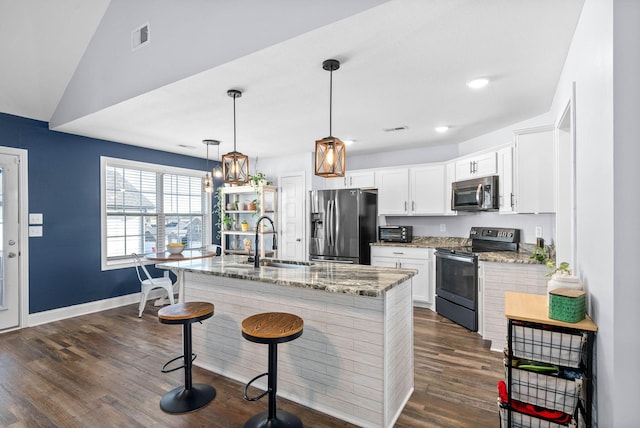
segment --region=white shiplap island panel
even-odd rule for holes
[[[203,323],[193,325],[193,350],[199,355],[194,364],[244,383],[259,374],[267,371],[267,346],[250,342],[242,338],[240,325],[243,319],[255,313],[273,311],[295,313],[304,319],[304,329],[301,338],[278,346],[278,395],[328,414],[364,427],[392,427],[413,391],[413,320],[410,276],[401,283],[385,290],[376,297],[331,292],[309,288],[294,287],[196,272],[187,270],[184,274],[185,301],[207,301],[215,304],[215,315]],[[254,385],[266,389],[266,377]]]

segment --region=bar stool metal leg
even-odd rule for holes
[[[211,385],[203,384],[192,384],[192,342],[191,323],[185,323],[183,327],[184,369],[185,373],[184,376],[185,380],[184,385],[173,389],[165,394],[160,401],[160,406],[163,411],[170,413],[184,413],[196,410],[204,406],[214,399],[216,395],[216,391]]]
[[[195,357],[192,352],[192,323],[206,319],[213,315],[213,304],[199,302],[189,302],[181,304],[176,304],[159,310],[159,317],[161,322],[169,324],[183,324],[183,366],[164,371],[166,366],[176,359],[170,361],[164,366],[162,371],[166,373],[182,368],[184,369],[184,385],[167,392],[160,400],[160,408],[167,413],[186,413],[202,408],[214,399],[217,391],[210,385],[204,384],[193,384],[192,377],[192,362]]]
[[[277,379],[277,365],[278,359],[277,344],[293,341],[302,335],[304,322],[301,318],[296,315],[278,312],[269,312],[256,314],[244,319],[242,323],[242,334],[244,338],[255,343],[268,344],[268,372],[255,377],[245,386],[244,399],[255,402],[268,393],[268,411],[255,415],[245,422],[244,428],[302,428],[303,424],[299,417],[281,409],[276,413]],[[247,390],[253,382],[266,375],[268,376],[267,385],[267,391],[255,397],[248,397]]]

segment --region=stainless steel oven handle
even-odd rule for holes
[[[484,203],[484,185],[479,183],[476,192],[476,201],[479,208],[483,207]]]
[[[466,263],[474,264],[475,262],[475,257],[461,256],[460,256],[453,254],[444,254],[436,253],[436,257],[463,262]]]

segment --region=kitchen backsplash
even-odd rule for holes
[[[552,244],[555,236],[555,214],[519,214],[503,215],[492,212],[477,213],[446,217],[442,216],[432,217],[405,216],[401,217],[379,216],[378,220],[379,224],[394,225],[406,225],[413,226],[413,236],[422,236],[462,237],[466,239],[472,226],[518,228],[521,232],[520,241],[526,243],[536,243],[536,228],[540,227],[546,244]]]

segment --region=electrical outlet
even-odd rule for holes
[[[536,226],[535,229],[535,237],[537,238],[542,237],[542,226]]]
[[[440,232],[446,232],[446,224],[440,224]]]

